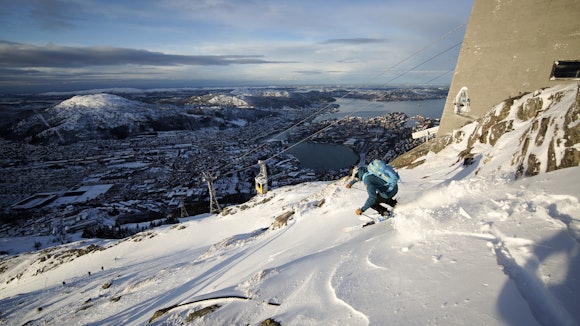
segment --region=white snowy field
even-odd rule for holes
[[[579,166],[512,182],[454,177],[465,172],[463,168],[444,166],[440,169],[419,168],[401,171],[402,180],[396,219],[348,233],[342,228],[360,223],[354,211],[366,198],[360,182],[348,191],[343,180],[331,183],[308,183],[274,190],[234,209],[236,213],[225,216],[201,216],[176,226],[160,228],[123,241],[88,241],[104,248],[78,257],[62,247],[21,255],[4,262],[0,295],[0,322],[9,325],[145,325],[159,309],[180,305],[153,320],[151,324],[182,325],[191,312],[210,306],[220,307],[194,322],[201,325],[256,324],[270,317],[285,325],[377,325],[394,324],[417,325],[435,324],[456,325],[572,325],[580,323],[580,272],[578,218],[580,214]],[[274,230],[268,229],[274,217],[292,209],[297,212],[287,226]],[[323,197],[326,203],[320,207],[316,205]]]
[[[315,182],[274,189],[262,197],[258,195],[245,204],[229,208],[229,214],[196,216],[178,225],[162,227],[119,241],[91,240],[5,258],[0,263],[0,324],[13,325],[257,325],[270,318],[286,325],[580,325],[580,167],[576,166],[545,173],[549,134],[561,146],[551,150],[558,159],[564,156],[563,130],[578,130],[578,113],[569,114],[577,95],[577,87],[548,90],[513,102],[514,109],[541,97],[545,113],[538,113],[535,118],[554,117],[541,134],[511,112],[505,119],[513,119],[511,131],[494,140],[495,146],[466,137],[437,153],[424,155],[425,163],[413,169],[400,169],[401,181],[395,219],[348,233],[342,229],[361,223],[354,212],[367,198],[362,182],[346,190],[346,178],[333,182]],[[513,181],[514,159],[533,154],[541,162],[539,175]],[[0,250],[14,252],[24,244],[31,249],[33,239],[0,239]],[[271,227],[275,217],[290,211],[295,212],[288,224],[279,228]],[[464,166],[458,155],[468,146],[476,157],[472,165]],[[467,125],[461,131],[466,135],[479,133],[477,125]],[[526,136],[536,141],[523,149],[521,145]]]

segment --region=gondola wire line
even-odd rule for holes
[[[370,84],[374,80],[385,74],[391,70],[430,48],[458,31],[466,25],[466,23],[462,23],[443,34],[429,44],[413,53],[397,63],[385,69],[358,87],[351,90],[337,99],[342,99]],[[329,104],[317,111],[272,137],[271,139],[276,139],[293,128],[309,120],[313,117],[328,109],[331,105]],[[256,152],[267,145],[267,140],[260,145],[242,155],[235,158],[228,163],[216,170],[220,171],[225,169],[231,165],[235,164],[236,161]],[[416,68],[417,66],[392,79],[391,81],[402,76],[403,75]],[[357,113],[371,105],[369,103],[368,105],[361,107],[361,109],[352,113]],[[441,78],[439,76],[434,79]],[[295,147],[293,145],[289,148]]]
[[[427,81],[423,82],[422,85],[426,85],[432,82],[433,81],[438,79],[454,71],[455,70],[448,70]]]
[[[339,119],[319,130],[306,137],[294,144],[280,151],[274,155],[263,161],[267,161],[276,157],[280,155],[294,147],[304,142],[327,129],[332,127],[342,121],[345,117],[350,117],[368,107],[368,106],[362,106],[361,108],[354,111],[349,114],[341,119]],[[458,42],[452,46],[440,52],[403,73],[390,80],[389,79],[389,83],[394,80],[407,73],[421,66],[422,65],[427,63],[449,51],[461,44],[463,42]]]
[[[337,99],[342,99],[368,85],[374,80],[380,77],[398,66],[430,48],[461,29],[467,23],[462,23],[455,27],[451,30],[443,34],[437,39],[426,46],[416,51],[402,60],[391,66],[385,69],[364,83],[346,93]],[[350,117],[372,105],[368,104],[352,112],[346,116],[317,131],[288,147],[262,161],[268,161],[279,156],[298,145],[304,142],[325,130],[330,128],[337,124],[345,118]],[[254,167],[257,164],[252,164],[246,167],[230,171],[220,172],[231,165],[235,164],[235,161],[247,156],[266,146],[268,142],[264,141],[261,145],[242,155],[233,159],[227,164],[217,169],[217,175],[223,176],[240,172]],[[387,81],[382,85],[386,85],[423,65],[448,52],[463,43],[458,42],[427,59]],[[282,131],[269,139],[276,139],[293,128],[307,121],[321,112],[330,108],[330,104],[325,106],[321,109],[316,111],[310,115]],[[433,79],[434,80],[448,73],[447,72]]]
[[[451,46],[435,55],[424,61],[413,67],[394,77],[386,82],[384,84],[388,84],[404,75],[429,62],[453,49],[462,44],[462,41],[460,41]]]
[[[352,112],[348,115],[337,121],[306,137],[292,145],[282,150],[263,161],[268,161],[282,154],[313,137],[323,131],[332,127],[344,119],[344,118],[352,116],[370,106],[370,104],[363,106],[359,109]],[[458,42],[451,46],[413,67],[396,76],[385,83],[387,84],[423,65],[446,53],[461,44],[463,42]],[[319,110],[297,123],[278,134],[274,138],[278,137],[284,133],[306,121],[323,110],[328,109],[326,107],[320,110]],[[221,175],[226,175],[240,172],[254,167],[255,163],[249,166],[229,172],[219,173]],[[360,86],[344,94],[341,98],[343,98],[365,86]],[[400,64],[400,62],[386,70],[372,79],[375,79]],[[263,143],[262,145],[244,155],[246,156],[265,146],[268,143]],[[410,56],[414,56],[418,53],[432,46],[433,43],[426,47],[425,47],[420,51],[418,51]],[[411,57],[408,57],[402,61],[406,61]],[[445,34],[449,36],[449,33]],[[440,77],[439,75],[435,79]],[[364,85],[369,84],[367,83],[363,84]],[[457,30],[458,28],[453,29]]]

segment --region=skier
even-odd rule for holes
[[[384,206],[380,203],[384,203],[394,208],[398,201],[392,198],[397,194],[398,190],[397,182],[399,178],[396,172],[387,164],[378,160],[376,160],[371,163],[371,167],[378,166],[382,166],[392,172],[384,173],[382,177],[372,172],[369,172],[369,167],[361,167],[353,166],[351,175],[354,177],[345,187],[349,189],[357,182],[362,180],[367,189],[368,197],[364,205],[356,210],[355,214],[360,215],[369,208],[376,210],[381,216],[388,216],[391,212]]]

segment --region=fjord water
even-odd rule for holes
[[[358,99],[343,98],[338,100],[334,103],[339,105],[337,112],[333,112],[321,115],[314,120],[321,121],[331,119],[340,119],[349,116],[356,116],[367,119],[384,115],[388,113],[400,112],[405,113],[408,117],[419,115],[429,118],[440,118],[442,114],[446,99],[421,100],[411,101],[392,101],[388,102],[380,101],[370,101]]]
[[[388,113],[402,112],[409,116],[421,115],[430,118],[440,118],[445,104],[445,99],[413,101],[378,102],[356,99],[339,99],[334,103],[339,104],[338,111],[324,114],[316,118],[315,121],[321,121],[331,119],[339,119],[349,116],[356,116],[367,119],[384,115]],[[295,156],[299,159],[301,167],[306,168],[310,168],[318,172],[323,172],[331,170],[337,170],[348,167],[355,164],[358,160],[358,155],[353,150],[346,146],[341,144],[326,144],[320,143],[304,142],[290,149],[289,153]]]
[[[328,144],[322,143],[304,142],[290,149],[288,152],[296,157],[300,162],[300,166],[303,168],[310,168],[317,172],[323,172],[331,170],[337,170],[354,165],[358,160],[359,156],[350,148],[341,144]]]

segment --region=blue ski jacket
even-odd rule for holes
[[[361,208],[363,212],[370,208],[376,201],[378,196],[388,199],[396,195],[398,191],[398,186],[396,185],[391,189],[389,189],[389,185],[384,181],[380,178],[374,175],[370,174],[364,178],[364,182],[367,189],[368,198],[365,203]],[[368,171],[366,167],[360,167],[358,173],[357,178],[355,178],[349,182],[350,186],[359,181],[363,180],[364,174]]]

